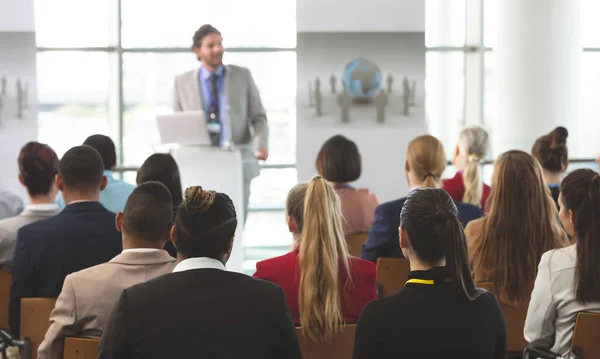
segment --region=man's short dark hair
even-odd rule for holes
[[[116,148],[114,143],[110,137],[103,135],[97,134],[89,137],[85,140],[83,144],[91,147],[95,149],[99,153],[102,158],[106,170],[112,170],[116,165]]]
[[[199,257],[207,257],[220,260],[227,251],[234,235],[237,225],[236,211],[232,201],[226,194],[202,189],[200,186],[186,188],[184,202],[178,207],[175,223],[176,242],[177,252],[188,258]]]
[[[193,37],[193,43],[192,48],[195,47],[201,47],[203,38],[210,34],[216,33],[220,35],[221,35],[221,32],[213,26],[209,24],[205,24],[200,27],[195,33]]]
[[[87,191],[98,191],[103,178],[104,164],[100,154],[93,148],[86,145],[73,147],[64,154],[59,163],[59,173],[62,178],[64,183],[67,187]]]
[[[327,140],[323,145],[317,157],[316,164],[317,172],[328,181],[340,183],[352,182],[356,180],[360,177],[362,168],[361,162],[361,157],[357,145],[349,139],[341,135],[336,135]]]
[[[151,181],[139,185],[131,194],[126,203],[123,213],[123,231],[132,236],[140,240],[151,242],[162,240],[168,237],[173,221],[173,212],[171,195],[167,187],[159,182]]]

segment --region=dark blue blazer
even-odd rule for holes
[[[399,243],[399,237],[398,228],[400,224],[400,214],[406,198],[396,200],[384,203],[377,207],[374,216],[374,220],[368,234],[366,241],[361,250],[361,258],[374,262],[380,257],[403,257]],[[470,221],[480,218],[483,214],[481,209],[472,205],[456,201],[454,201],[459,212],[459,217],[464,227]]]
[[[60,293],[66,276],[74,272],[109,261],[121,252],[122,248],[121,236],[115,225],[115,214],[107,210],[98,202],[81,202],[68,205],[56,216],[24,226],[17,233],[17,240],[13,259],[12,278],[9,307],[9,323],[12,333],[18,336],[20,329],[20,316],[21,298],[40,297],[56,298]]]

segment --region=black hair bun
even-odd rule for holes
[[[568,131],[566,128],[559,126],[554,129],[550,134],[551,140],[551,149],[554,149],[566,145],[568,136]]]

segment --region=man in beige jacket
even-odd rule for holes
[[[171,195],[165,186],[157,182],[147,182],[137,187],[128,199],[123,212],[116,215],[116,226],[122,234],[123,252],[106,263],[71,274],[66,277],[63,287],[50,318],[50,326],[39,348],[38,355],[39,359],[56,358],[63,358],[64,337],[86,337],[99,338],[113,307],[123,290],[131,286],[171,272],[177,263],[163,248],[173,223],[173,213]]]

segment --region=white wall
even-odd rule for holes
[[[34,32],[34,4],[33,0],[0,0],[0,32]],[[2,52],[0,52],[1,57]]]
[[[425,0],[346,0],[342,1],[336,0],[297,0],[297,32],[425,32]]]

